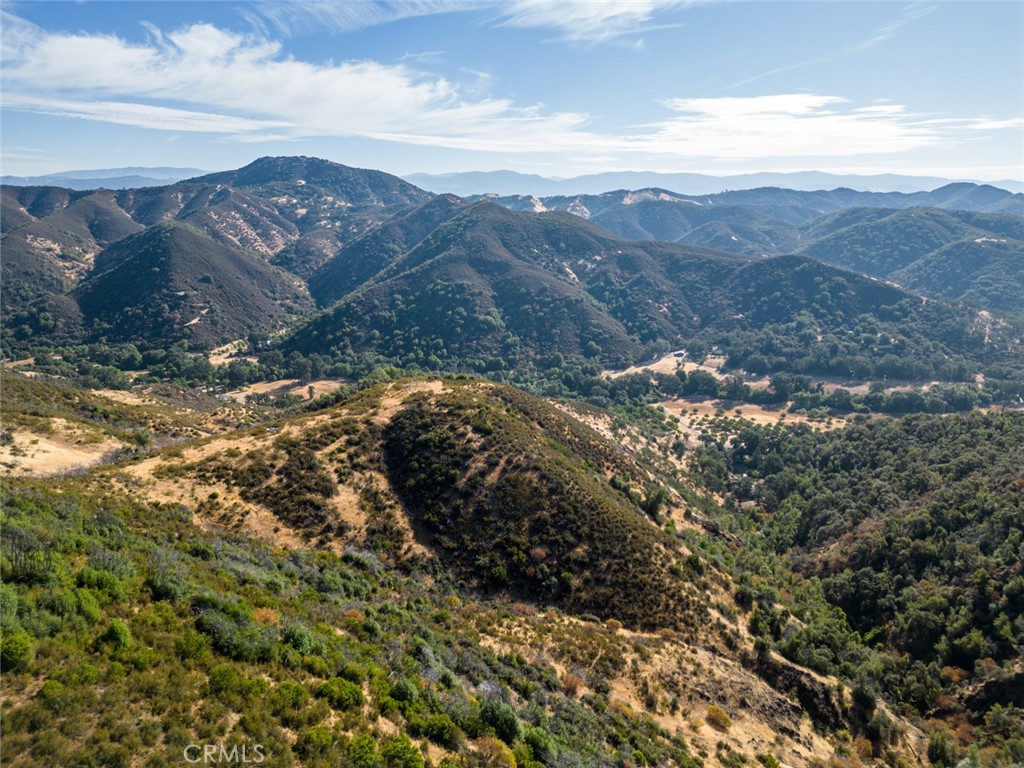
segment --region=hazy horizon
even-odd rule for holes
[[[185,166],[216,170],[239,167],[260,155],[308,155],[401,175],[505,170],[561,178],[611,171],[697,173],[716,176],[811,171],[864,175],[888,173],[986,181],[1021,178],[1024,167],[1024,63],[1017,54],[1024,9],[1013,3],[686,2],[664,0],[624,3],[523,1],[471,3],[459,0],[348,3],[184,3],[29,2],[6,5],[3,11],[3,174],[31,177],[80,167]]]

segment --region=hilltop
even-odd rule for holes
[[[389,227],[372,232],[325,264],[311,281],[321,302],[337,300],[281,340],[282,351],[325,356],[350,365],[367,356],[399,366],[496,371],[523,365],[543,370],[566,361],[598,360],[607,367],[624,367],[700,339],[708,347],[717,344],[738,368],[757,355],[759,372],[785,369],[822,374],[957,379],[984,359],[1013,361],[1015,353],[999,344],[986,344],[975,311],[922,299],[891,285],[796,255],[761,260],[705,249],[658,242],[623,240],[578,217],[562,212],[518,213],[482,201],[470,207],[444,205],[446,221],[413,245]],[[896,361],[892,339],[902,339],[902,361]],[[816,339],[809,345],[799,337],[811,328]],[[413,230],[418,238],[434,219]],[[415,212],[402,222],[421,221]]]
[[[206,346],[255,331],[271,331],[282,326],[289,314],[300,313],[311,304],[303,285],[292,276],[240,250],[217,243],[192,226],[178,222],[153,226],[139,234],[123,239],[97,256],[92,275],[71,293],[80,308],[90,337],[118,341],[134,341],[160,338],[169,343],[184,338]]]
[[[261,158],[240,169],[197,177],[163,187],[98,192],[4,187],[4,342],[10,351],[85,342],[133,342],[150,348],[185,339],[196,349],[291,331],[276,345],[284,355],[313,355],[358,370],[378,363],[452,370],[495,371],[520,365],[543,370],[558,358],[622,368],[679,346],[720,347],[735,367],[755,356],[768,362],[761,369],[913,379],[963,379],[981,373],[1013,377],[1014,331],[999,318],[979,318],[977,311],[883,289],[852,273],[826,270],[792,257],[755,268],[760,256],[793,251],[904,284],[930,296],[978,302],[978,308],[1013,313],[1020,287],[1013,277],[1021,218],[1009,214],[849,208],[863,203],[965,205],[995,210],[1010,198],[989,189],[960,185],[912,195],[760,189],[696,198],[657,189],[502,204],[530,209],[514,213],[489,203],[432,195],[390,175],[305,157]],[[824,283],[852,289],[840,312],[835,298],[798,286],[810,272]],[[163,242],[172,276],[162,287],[139,280],[143,271],[156,275],[157,244]],[[828,352],[796,355],[796,336],[807,322]],[[912,349],[912,364],[897,371],[888,359],[901,336]],[[765,336],[765,321],[785,340],[782,353]],[[158,307],[155,316],[136,323],[140,305]],[[886,243],[899,243],[899,258],[886,257]],[[851,325],[864,329],[858,342],[850,337]],[[855,255],[865,246],[874,254],[868,261]]]
[[[226,274],[241,269],[260,274],[255,288],[227,289],[231,292],[265,293],[269,281],[292,287],[269,291],[301,311],[303,299],[288,295],[306,291],[297,281],[271,277],[274,271],[251,266],[252,259],[274,262],[304,277],[348,241],[381,223],[394,213],[424,202],[433,197],[395,177],[308,158],[262,158],[237,171],[209,175],[161,186],[119,190],[74,191],[55,187],[2,187],[3,225],[4,336],[7,343],[70,343],[88,337],[96,323],[110,324],[109,315],[132,312],[129,305],[114,306],[107,300],[102,310],[92,301],[84,319],[77,298],[94,292],[83,284],[99,278],[105,290],[126,298],[135,294],[126,270],[111,272],[107,267],[133,249],[144,249],[156,234],[122,243],[128,236],[175,222],[189,225],[175,236],[191,241],[175,263],[187,290],[221,261],[232,264]],[[241,328],[230,317],[235,311],[230,302],[220,307],[221,294],[203,298],[194,309],[221,309],[229,318],[214,329],[186,333],[198,346],[211,346],[246,333],[276,327],[272,321],[279,313],[257,297],[251,327]],[[160,344],[181,336],[179,324],[160,321],[124,333],[116,328],[112,338],[132,338]],[[199,239],[197,232],[224,248]],[[109,255],[103,251],[118,243]],[[192,265],[203,270],[190,273]],[[181,324],[195,318],[181,317]]]
[[[357,749],[422,749],[436,763],[514,752],[520,764],[557,765],[555,756],[611,767],[625,754],[671,766],[729,765],[743,755],[765,754],[800,767],[857,737],[859,750],[885,749],[909,757],[923,748],[920,730],[881,707],[866,709],[829,679],[767,651],[756,652],[743,620],[743,593],[723,563],[682,541],[672,521],[714,537],[707,503],[692,485],[667,484],[660,470],[580,419],[601,421],[600,412],[572,413],[507,387],[483,381],[417,379],[369,388],[329,408],[248,429],[208,436],[44,487],[5,481],[4,603],[20,606],[2,626],[24,651],[5,650],[5,692],[5,760],[28,765],[38,753],[75,761],[96,750],[120,754],[120,737],[104,732],[84,745],[75,736],[44,746],[27,720],[52,728],[99,721],[86,704],[105,689],[117,692],[102,716],[113,728],[141,720],[148,732],[173,717],[179,730],[173,742],[142,741],[139,754],[167,756],[210,724],[237,739],[256,738],[271,746],[275,764],[355,755]],[[89,554],[81,562],[49,548],[72,526]],[[63,617],[52,631],[65,663],[57,673],[40,629],[50,616]],[[157,696],[123,697],[124,688],[145,683]],[[55,566],[45,576],[31,565],[39,551]],[[180,714],[199,701],[201,720]],[[64,610],[43,592],[72,600]]]

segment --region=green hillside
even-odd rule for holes
[[[795,661],[826,671],[846,669],[866,686],[915,708],[921,714],[955,719],[966,712],[973,723],[981,725],[980,709],[1003,713],[1019,726],[1022,709],[1019,660],[1024,641],[1024,573],[1020,549],[1024,518],[1020,473],[1024,420],[1019,412],[863,420],[836,432],[744,426],[716,444],[708,443],[699,461],[707,478],[746,509],[731,516],[746,545],[820,583],[821,593],[838,611],[793,633],[779,625],[769,601],[762,601],[750,624]],[[868,662],[861,645],[885,648],[889,656],[882,664]],[[1014,729],[989,731],[990,745]],[[1007,754],[1024,747],[1018,738]]]
[[[378,275],[284,340],[284,349],[344,356],[370,352],[392,359],[434,367],[460,363],[471,366],[512,365],[558,354],[573,358],[591,357],[621,365],[638,359],[661,340],[698,328],[700,318],[679,286],[684,282],[693,293],[708,285],[717,271],[730,269],[738,260],[724,254],[655,243],[623,241],[571,215],[559,213],[536,215],[514,213],[482,202],[443,224],[411,250],[387,264]]]
[[[195,527],[180,504],[144,504],[70,480],[59,489],[5,480],[2,607],[4,686],[3,763],[11,766],[180,764],[187,745],[213,743],[242,748],[266,766],[386,766],[390,768],[485,765],[489,759],[530,768],[563,763],[610,767],[628,759],[687,768],[702,764],[683,739],[629,708],[608,705],[607,694],[580,700],[575,682],[566,688],[553,664],[491,649],[481,641],[487,632],[502,638],[503,610],[464,601],[449,585],[432,585],[389,566],[372,553],[289,552],[233,534],[212,534]],[[562,638],[563,660],[605,653],[609,658],[586,678],[590,685],[621,673],[630,643],[597,624],[595,634],[553,621],[549,630]],[[653,651],[665,643],[655,638],[638,640]]]
[[[798,256],[751,260],[714,251],[657,242],[622,240],[577,217],[560,212],[536,214],[512,212],[480,202],[446,222],[401,256],[402,240],[386,229],[359,242],[350,260],[343,255],[328,268],[338,277],[334,285],[352,285],[380,264],[381,271],[282,340],[282,352],[327,355],[340,364],[362,367],[370,360],[435,369],[491,371],[520,366],[543,370],[564,360],[596,360],[608,367],[622,367],[681,346],[719,347],[733,365],[759,373],[782,370],[813,374],[917,380],[971,378],[977,370],[999,370],[1001,378],[1014,377],[1020,359],[1012,327],[979,321],[975,311],[914,297],[894,286]],[[343,278],[345,269],[356,270],[356,277]]]
[[[282,326],[291,314],[309,307],[309,298],[297,280],[245,252],[217,243],[186,224],[176,223],[154,226],[139,234],[118,242],[109,253],[97,257],[98,271],[72,293],[81,308],[91,339],[170,343],[183,338],[205,348],[258,330],[269,331]]]
[[[308,277],[309,291],[321,306],[326,306],[343,297],[371,279],[419,243],[441,225],[465,208],[467,204],[453,196],[441,195],[406,214],[394,218],[347,245]]]
[[[21,188],[4,186],[2,190],[3,210],[3,233],[0,240],[3,256],[0,260],[0,281],[3,287],[2,323],[4,347],[38,341],[60,344],[77,339],[81,332],[81,317],[74,301],[64,296],[90,271],[95,255],[108,245],[144,228],[117,205],[112,192],[83,193],[53,188]]]
[[[682,578],[671,573],[684,554],[673,540],[659,532],[634,501],[608,484],[612,477],[644,487],[650,483],[644,471],[596,434],[555,409],[508,387],[468,385],[454,388],[448,395],[416,401],[391,420],[383,435],[384,460],[397,495],[426,530],[457,572],[479,588],[510,592],[541,603],[555,603],[634,626],[691,628],[704,613],[703,598]]]
[[[921,731],[894,714],[877,733],[841,687],[778,656],[757,654],[746,628],[750,606],[713,547],[699,555],[666,520],[689,521],[686,530],[704,544],[726,544],[714,506],[682,474],[671,481],[619,444],[556,407],[513,389],[482,381],[417,379],[368,388],[333,407],[246,430],[205,437],[80,476],[38,482],[4,480],[0,550],[5,732],[2,757],[10,765],[119,764],[135,755],[149,765],[175,764],[189,743],[263,744],[269,765],[469,768],[499,761],[508,766],[730,765],[757,760],[802,764],[817,755],[884,754],[893,762],[923,748]],[[90,408],[86,395],[57,405],[68,413]],[[128,409],[125,425],[144,415],[143,409]],[[587,409],[599,421],[610,415]]]
[[[907,288],[929,296],[966,301],[980,307],[1003,312],[1019,313],[1024,289],[1021,267],[1024,262],[1024,219],[1006,214],[981,214],[921,209],[893,212],[852,209],[819,220],[805,230],[805,236],[814,240],[801,251],[819,260],[896,281]]]
[[[908,266],[893,273],[891,277],[902,284],[927,295],[954,299],[1005,313],[1020,314],[1024,305],[1024,279],[1021,275],[1024,264],[1024,241],[982,236],[976,239],[956,242],[930,253]]]

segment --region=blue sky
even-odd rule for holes
[[[1016,2],[716,2],[560,0],[402,0],[398,2],[6,2],[3,4],[2,173],[28,175],[71,169],[131,166],[187,166],[215,170],[241,166],[260,155],[303,154],[398,173],[509,169],[558,177],[615,169],[718,173],[807,170],[862,173],[890,172],[992,180],[1024,177],[1024,4]]]

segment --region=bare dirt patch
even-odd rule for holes
[[[141,395],[136,392],[127,390],[99,389],[95,390],[90,390],[95,394],[100,395],[114,401],[129,405],[161,405],[160,401],[153,398]]]
[[[430,392],[436,395],[442,393],[445,384],[439,380],[425,382],[415,382],[399,387],[390,387],[387,393],[381,399],[379,404],[375,410],[373,420],[378,423],[385,423],[400,410],[408,396],[420,392]]]
[[[343,385],[342,380],[331,380],[327,379],[310,382],[303,382],[297,379],[282,379],[273,381],[256,383],[227,393],[223,396],[240,403],[245,402],[246,396],[254,394],[263,394],[273,397],[283,395],[297,395],[306,399],[309,395],[309,388],[313,386],[313,397],[332,392]]]
[[[719,379],[723,378],[721,371],[726,359],[720,356],[706,358],[703,364],[699,364],[682,357],[677,357],[675,353],[671,353],[651,362],[633,366],[623,370],[605,370],[602,375],[613,379],[632,374],[643,373],[656,373],[671,374],[681,369],[688,373],[695,370],[701,370]]]
[[[11,476],[47,476],[97,465],[102,462],[105,456],[123,446],[121,442],[113,438],[72,427],[62,419],[51,419],[48,433],[20,429],[11,432],[11,442],[0,446],[0,467],[3,474]]]
[[[759,425],[791,424],[806,423],[817,429],[835,429],[846,425],[846,421],[839,417],[830,417],[824,420],[811,419],[804,414],[795,414],[787,411],[788,404],[780,404],[776,406],[764,406],[732,401],[712,400],[680,399],[662,403],[661,407],[681,419],[680,425],[683,431],[693,434],[699,431],[695,423],[704,417],[711,418],[719,415],[734,418],[741,418]]]
[[[216,367],[222,367],[227,365],[234,360],[241,360],[255,363],[259,361],[253,356],[240,356],[239,352],[248,346],[245,339],[238,339],[209,351],[208,358],[211,364]]]

